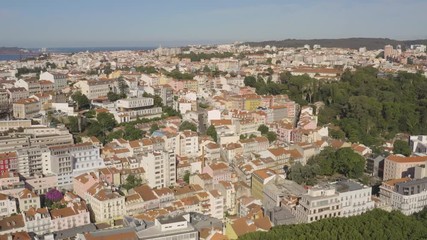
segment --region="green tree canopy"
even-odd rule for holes
[[[270,131],[268,132],[267,132],[265,136],[266,136],[270,143],[271,143],[277,140],[277,134],[274,132]]]
[[[257,131],[258,130],[263,135],[267,134],[269,131],[269,129],[266,125],[262,124],[258,127]]]
[[[212,125],[210,125],[207,130],[206,134],[209,136],[211,136],[214,141],[217,142],[218,140],[217,132],[215,127]]]
[[[76,102],[78,106],[79,109],[86,109],[90,108],[90,101],[87,97],[87,96],[83,94],[79,91],[77,91],[71,96],[72,100]]]
[[[179,128],[179,131],[190,130],[196,132],[197,132],[197,126],[193,123],[187,121],[183,121],[185,122],[182,122]]]
[[[393,153],[397,154],[401,154],[406,156],[410,156],[412,151],[411,150],[409,145],[408,142],[400,140],[396,140],[393,145]]]
[[[373,210],[358,216],[354,216],[346,218],[332,218],[324,219],[308,224],[287,225],[277,226],[267,232],[256,232],[247,234],[239,238],[243,240],[257,240],[298,239],[317,240],[315,239],[342,240],[355,240],[378,239],[398,240],[405,239],[424,239],[427,234],[426,209],[414,216],[406,216],[401,213],[396,211],[388,212],[378,209]]]

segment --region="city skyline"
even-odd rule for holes
[[[105,1],[84,1],[62,2],[46,1],[40,2],[24,1],[3,3],[0,12],[0,30],[2,34],[0,46],[13,47],[97,47],[132,46],[151,47],[160,45],[175,46],[190,44],[202,44],[225,43],[236,41],[261,41],[266,40],[332,38],[363,37],[378,37],[402,40],[427,38],[420,23],[427,21],[427,15],[423,14],[423,9],[427,9],[427,2],[416,0],[402,2],[391,0],[359,1],[355,3],[351,1],[324,0],[316,1],[306,0],[302,1],[231,1],[202,2],[198,1],[173,2],[163,1],[150,2],[130,1],[123,2]]]

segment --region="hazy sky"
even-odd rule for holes
[[[0,46],[38,47],[107,46],[141,46],[176,45],[191,43],[208,43],[244,41],[277,40],[291,38],[301,39],[316,38],[371,37],[386,37],[398,39],[412,39],[427,38],[427,0],[221,0],[156,0],[150,1],[136,0],[0,0]]]

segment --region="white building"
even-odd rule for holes
[[[412,152],[419,153],[427,154],[427,135],[420,135],[418,136],[410,136],[409,140],[409,144],[412,151]]]
[[[95,217],[95,221],[98,223],[103,222],[111,223],[115,220],[121,218],[126,214],[125,203],[125,197],[116,192],[114,192],[109,189],[94,189],[92,188],[88,190],[87,201],[90,205]]]
[[[68,86],[67,81],[67,77],[65,74],[55,73],[43,72],[45,73],[40,74],[40,80],[46,80],[52,82],[54,86],[54,90],[56,91],[60,91]]]
[[[341,216],[341,207],[340,198],[336,191],[334,187],[330,186],[325,187],[321,187],[317,186],[309,189],[307,194],[302,195],[301,199],[299,201],[299,205],[296,206],[295,213],[296,218],[299,223],[309,223],[326,218],[337,217]]]
[[[350,180],[346,181],[341,181],[334,184],[337,191],[339,195],[341,204],[341,217],[347,217],[361,214],[373,209],[375,204],[371,198],[372,188],[358,183]]]
[[[184,131],[180,133],[180,142],[178,155],[182,157],[186,156],[187,157],[194,157],[198,156],[199,150],[199,146],[198,135],[197,133],[190,130],[184,130]]]
[[[6,217],[17,213],[17,210],[16,201],[12,198],[7,195],[0,193],[0,217]]]
[[[153,152],[148,152],[143,155],[142,156],[141,164],[145,171],[145,175],[149,186],[152,188],[159,187],[157,188],[168,187],[176,183],[176,160],[175,153],[171,152],[163,151],[155,151]]]

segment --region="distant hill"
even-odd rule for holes
[[[365,47],[369,50],[383,49],[385,45],[389,44],[395,46],[400,45],[404,48],[409,47],[414,44],[422,44],[427,45],[427,39],[415,40],[406,40],[402,41],[385,38],[343,38],[341,39],[312,39],[306,40],[290,39],[275,41],[249,42],[243,43],[252,46],[260,46],[262,47],[267,45],[279,47],[302,47],[307,44],[312,47],[314,44],[318,44],[322,47],[326,47],[331,48],[331,47],[342,48],[358,49],[361,47]]]
[[[19,54],[24,52],[28,52],[28,50],[22,48],[14,47],[0,47],[0,54],[3,55],[10,55]]]

